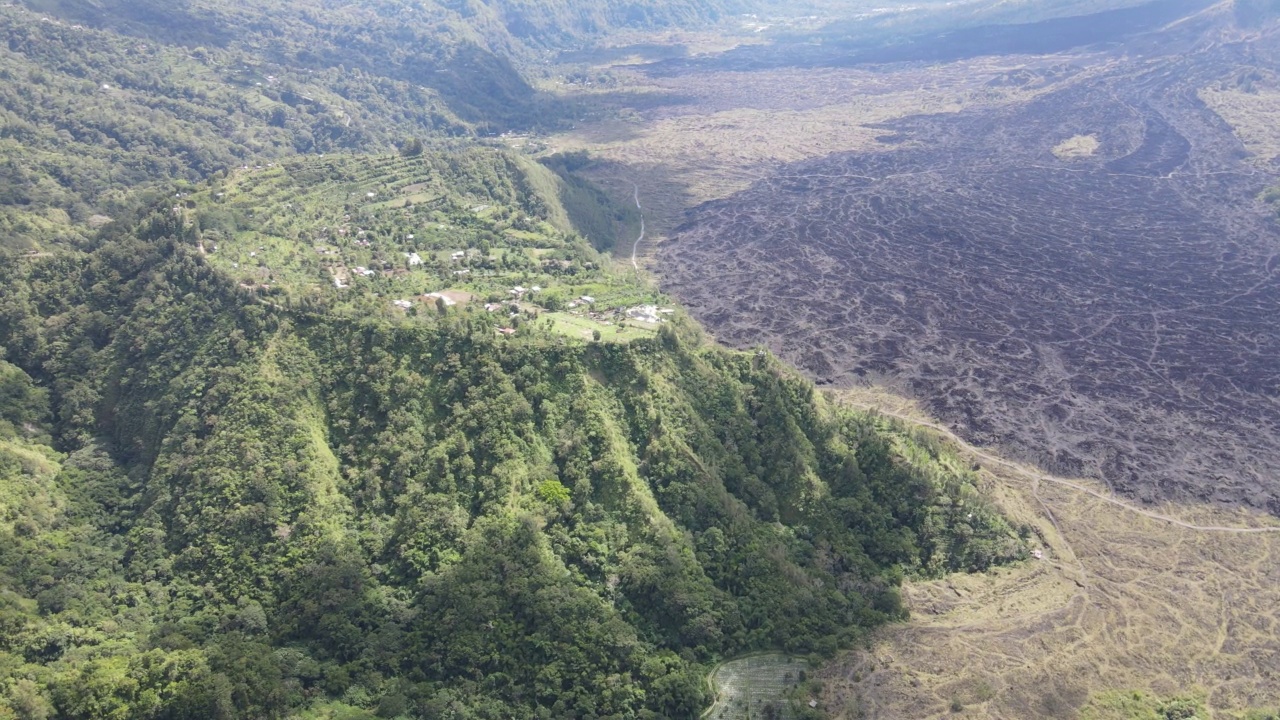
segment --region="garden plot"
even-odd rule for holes
[[[703,720],[754,720],[766,718],[788,719],[793,717],[784,694],[798,683],[806,665],[803,661],[781,654],[767,654],[747,657],[722,663],[711,673],[710,681],[716,693],[716,703],[703,715]]]

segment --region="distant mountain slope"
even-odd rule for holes
[[[229,44],[237,40],[247,20],[253,20],[255,31],[296,19],[322,26],[358,16],[369,28],[396,23],[406,30],[449,27],[454,30],[469,30],[492,50],[512,50],[512,37],[540,46],[553,46],[563,42],[581,42],[616,30],[691,27],[717,22],[734,13],[754,11],[766,4],[760,0],[468,0],[428,0],[408,3],[401,0],[369,0],[356,4],[341,5],[315,0],[260,0],[233,6],[208,0],[182,0],[174,3],[155,0],[22,0],[27,7],[67,19],[134,34],[142,34],[187,44]]]
[[[732,2],[458,2],[412,3],[385,1],[343,5],[307,0],[230,3],[196,0],[168,3],[128,0],[31,0],[0,8],[0,35],[9,50],[0,57],[0,248],[26,250],[84,240],[95,218],[121,214],[131,205],[131,189],[181,180],[197,181],[213,172],[301,153],[387,150],[409,137],[431,138],[559,126],[575,112],[565,100],[536,92],[520,67],[532,67],[539,48],[586,42],[612,29],[710,23],[739,5]]]
[[[681,0],[674,2],[663,0],[603,0],[599,2],[583,2],[579,0],[497,0],[482,4],[491,7],[511,34],[531,44],[546,47],[560,47],[621,29],[649,29],[698,26],[723,20],[732,15],[759,9],[763,3],[758,0]]]
[[[472,131],[436,89],[343,66],[306,68],[269,59],[260,47],[180,47],[50,20],[18,8],[0,8],[0,33],[9,48],[0,58],[0,110],[2,114],[0,176],[0,246],[19,248],[84,237],[94,215],[115,216],[132,204],[131,190],[179,181],[197,181],[213,172],[296,154],[391,148],[406,137],[466,134]],[[526,85],[518,94],[532,96]]]

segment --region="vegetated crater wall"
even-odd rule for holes
[[[1189,56],[1136,60],[1060,88],[1018,108],[906,119],[886,128],[886,151],[840,155],[794,165],[735,196],[699,207],[660,249],[658,269],[665,289],[675,294],[723,341],[739,347],[765,344],[824,383],[851,384],[875,380],[906,390],[971,441],[1000,447],[1058,472],[1101,478],[1117,490],[1144,500],[1192,498],[1245,503],[1280,515],[1280,232],[1254,198],[1269,179],[1249,164],[1229,127],[1196,99],[1195,89],[1244,63],[1239,46],[1225,45]],[[1057,143],[1079,134],[1095,134],[1101,145],[1094,157],[1063,161],[1050,152]]]

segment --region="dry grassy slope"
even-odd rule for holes
[[[1238,137],[1259,162],[1268,163],[1280,156],[1280,129],[1275,120],[1280,113],[1280,90],[1274,80],[1265,86],[1248,91],[1238,88],[1204,88],[1198,96],[1232,127]]]
[[[904,593],[913,613],[912,621],[880,631],[871,650],[850,653],[825,668],[825,704],[833,718],[921,718],[953,716],[952,701],[964,705],[964,716],[998,718],[1073,717],[1091,695],[1110,689],[1145,689],[1165,696],[1200,689],[1219,718],[1252,708],[1280,706],[1280,531],[1275,519],[1202,507],[1136,508],[1080,491],[1076,485],[1104,494],[1103,489],[1083,481],[1061,480],[964,447],[983,466],[990,493],[1013,518],[1032,523],[1044,537],[1044,559],[994,573],[907,584]],[[899,417],[926,420],[906,401],[879,393],[853,391],[849,401]],[[1255,532],[1192,529],[1139,513],[1162,514],[1190,525],[1251,529]]]

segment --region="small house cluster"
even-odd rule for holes
[[[526,295],[538,293],[542,291],[541,287],[536,285],[529,288],[517,285],[509,290],[509,294],[517,300],[523,299]]]
[[[654,323],[659,323],[663,321],[659,314],[659,309],[653,305],[642,305],[627,309],[625,312],[627,318],[641,322]]]

